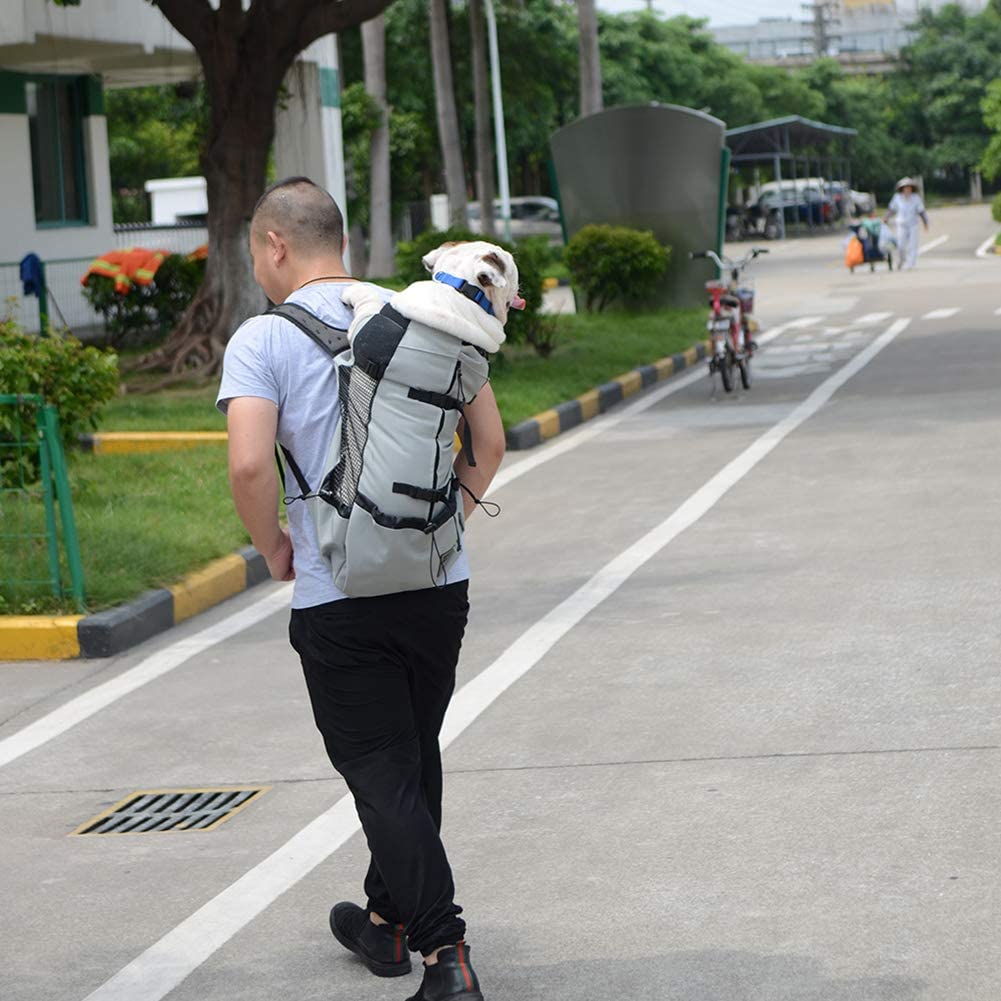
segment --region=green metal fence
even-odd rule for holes
[[[15,607],[25,600],[47,595],[60,601],[71,598],[79,611],[84,611],[84,580],[72,503],[56,408],[38,395],[0,394],[0,594]]]

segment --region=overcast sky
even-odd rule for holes
[[[806,15],[799,0],[715,0],[690,0],[684,4],[675,0],[653,0],[654,9],[667,16],[673,16],[684,13],[694,17],[707,18],[713,25],[752,23],[762,17],[773,16],[789,16],[803,19]],[[645,0],[596,0],[600,9],[614,13],[645,9]]]

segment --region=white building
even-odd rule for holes
[[[96,320],[80,293],[79,280],[91,259],[117,246],[113,227],[107,132],[103,101],[103,89],[185,81],[201,75],[194,51],[154,6],[137,0],[84,0],[79,6],[61,7],[45,0],[0,0],[0,235],[0,316],[4,300],[15,298],[18,318],[29,328],[37,328],[37,301],[23,301],[17,263],[28,253],[36,253],[46,264],[47,281],[56,308],[49,313],[58,323],[61,313],[72,327],[92,325]],[[345,205],[336,48],[332,36],[315,42],[302,56],[304,66],[289,77],[291,97],[278,115],[278,169],[282,174],[304,173],[328,188],[341,205]]]
[[[892,61],[913,35],[910,26],[917,17],[919,6],[939,9],[947,0],[919,4],[910,0],[844,0],[839,4],[828,4],[827,12],[828,53],[849,65],[855,64],[878,71],[888,67],[882,56]],[[716,41],[752,62],[799,65],[817,58],[814,26],[811,21],[789,17],[762,18],[754,24],[713,27],[711,31]],[[962,0],[961,5],[971,14],[985,8],[987,0]]]

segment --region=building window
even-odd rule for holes
[[[36,222],[41,225],[58,225],[89,222],[86,192],[86,172],[82,122],[84,105],[84,96],[80,81],[75,78],[37,78],[26,82],[26,101],[29,124],[35,212]]]

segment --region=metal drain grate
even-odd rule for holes
[[[185,789],[147,790],[134,793],[85,823],[72,833],[76,835],[144,833],[212,830],[260,796],[266,788],[217,788],[213,789]]]

